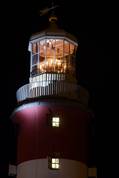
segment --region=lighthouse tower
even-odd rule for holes
[[[87,164],[88,160],[88,124],[91,118],[91,114],[88,109],[88,103],[89,93],[82,87],[77,85],[75,74],[75,57],[78,44],[76,38],[63,30],[58,28],[56,24],[57,20],[57,16],[51,16],[49,19],[49,28],[39,33],[34,34],[30,39],[28,49],[30,52],[30,70],[29,83],[23,86],[17,90],[17,99],[18,105],[12,114],[12,118],[17,128],[17,178],[88,178],[88,168]]]

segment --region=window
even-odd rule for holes
[[[59,127],[60,125],[60,118],[58,117],[52,117],[52,127]]]
[[[48,168],[54,170],[52,169],[56,170],[60,169],[60,160],[61,156],[59,152],[54,152],[50,153],[50,155],[48,157]]]
[[[48,165],[50,166],[47,166],[51,169],[59,169],[60,167],[60,162],[59,158],[52,158],[50,157],[48,161]]]
[[[57,158],[52,158],[52,169],[59,169],[59,159]]]

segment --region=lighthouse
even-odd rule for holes
[[[72,35],[57,26],[57,17],[53,15],[49,19],[49,27],[45,30],[32,35],[29,40],[28,49],[30,53],[30,61],[29,83],[19,88],[16,94],[18,104],[12,115],[12,119],[17,129],[17,160],[16,177],[19,178],[81,178],[96,177],[95,171],[88,168],[88,125],[91,119],[92,115],[89,109],[88,104],[89,94],[87,90],[81,86],[77,85],[76,74],[76,63],[75,59],[78,45],[77,39]]]

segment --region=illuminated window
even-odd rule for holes
[[[60,165],[59,160],[59,158],[52,158],[51,161],[51,168],[54,169],[59,169],[59,163]]]
[[[60,118],[58,117],[52,117],[52,127],[59,127],[60,125]]]

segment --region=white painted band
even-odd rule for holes
[[[48,160],[47,158],[45,159],[40,159],[32,160],[21,163],[17,166],[17,178],[87,178],[88,174],[88,170],[87,166],[83,163],[78,161],[65,159],[60,159],[60,169],[58,170],[53,170],[48,168]]]

